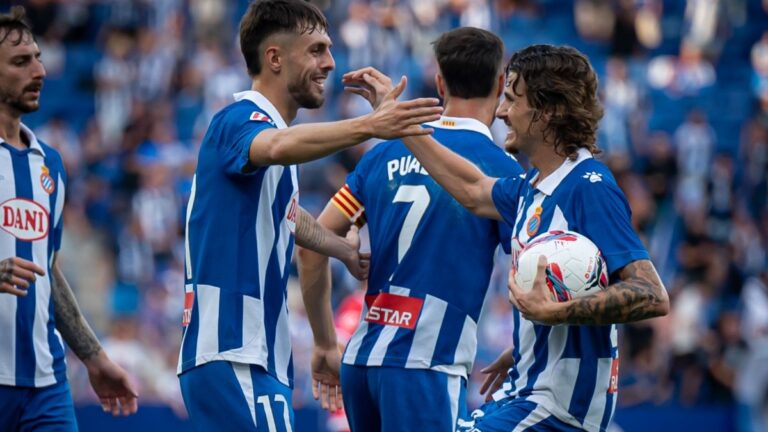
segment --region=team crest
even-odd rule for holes
[[[526,223],[526,231],[529,237],[533,237],[537,233],[540,228],[541,222],[541,215],[542,209],[541,207],[537,207],[534,214],[530,217]]]
[[[271,124],[274,124],[270,117],[264,114],[257,111],[253,111],[249,119],[250,121],[267,122]]]
[[[55,182],[50,174],[49,169],[45,166],[43,166],[40,178],[41,185],[44,191],[50,195],[55,191]]]

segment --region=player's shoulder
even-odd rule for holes
[[[264,123],[269,126],[275,127],[275,121],[269,116],[265,110],[258,106],[255,102],[245,99],[231,103],[226,106],[214,115],[214,121],[211,123],[215,125],[242,125],[246,123],[253,122]]]
[[[59,151],[53,147],[43,141],[39,139],[37,141],[44,153],[47,165],[55,165],[58,167],[63,168],[63,160]]]
[[[572,182],[579,188],[588,187],[595,188],[616,187],[616,181],[610,169],[602,162],[594,158],[587,158],[573,168]]]

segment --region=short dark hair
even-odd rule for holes
[[[549,114],[549,120],[544,130],[545,137],[553,135],[556,153],[575,160],[579,148],[585,148],[594,154],[601,153],[596,144],[597,125],[603,114],[603,109],[597,95],[598,79],[587,57],[574,48],[568,46],[532,45],[513,54],[505,70],[509,74],[514,72],[518,75],[511,84],[512,90],[516,95],[518,82],[521,76],[527,85],[526,98],[535,111],[531,122],[537,121],[545,114]]]
[[[240,47],[245,60],[248,72],[251,76],[258,75],[261,71],[261,45],[263,41],[273,34],[283,32],[291,32],[299,34],[308,33],[315,31],[325,31],[328,27],[326,18],[318,8],[310,3],[300,0],[264,0],[251,3],[240,23]]]
[[[19,45],[23,40],[25,36],[30,36],[34,41],[34,35],[30,26],[26,20],[26,12],[24,6],[15,6],[11,8],[9,13],[4,14],[0,14],[0,46],[7,40],[14,45]]]
[[[445,80],[449,93],[453,96],[463,98],[488,97],[492,91],[496,79],[501,71],[503,55],[503,43],[499,37],[488,31],[472,27],[462,27],[442,34],[433,44],[434,53],[442,75]]]

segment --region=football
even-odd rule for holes
[[[554,299],[559,302],[568,301],[575,298],[591,295],[606,287],[608,283],[607,266],[600,251],[592,241],[579,233],[568,231],[549,231],[538,236],[531,240],[518,256],[515,280],[518,286],[525,292],[531,291],[536,275],[538,258],[542,255],[546,257],[548,263],[546,271],[546,283]]]

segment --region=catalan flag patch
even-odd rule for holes
[[[353,223],[359,227],[364,226],[366,222],[365,213],[365,209],[361,202],[353,195],[348,185],[344,185],[333,197],[331,201],[337,209],[338,209]]]

